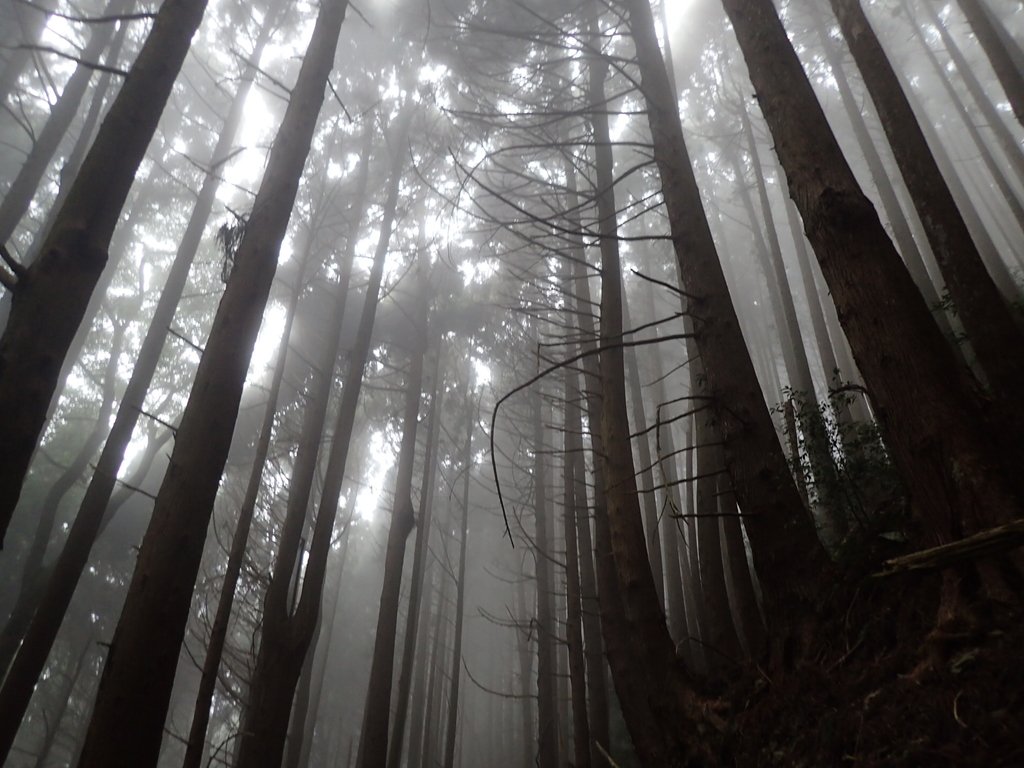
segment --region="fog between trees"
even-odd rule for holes
[[[567,766],[1018,765],[1024,762],[1021,638],[1024,383],[1024,5],[1016,0],[618,0],[614,2],[179,0],[0,1],[0,753],[11,768]]]

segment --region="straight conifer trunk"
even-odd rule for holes
[[[535,565],[536,603],[538,716],[537,729],[537,768],[557,768],[559,756],[559,726],[556,678],[556,652],[555,639],[557,635],[556,618],[554,606],[554,580],[552,570],[553,553],[548,515],[546,462],[544,440],[543,394],[539,390],[533,395],[532,410],[532,425],[534,460],[533,465],[533,502],[535,524],[533,557]]]
[[[996,25],[997,23],[984,5],[984,0],[957,0],[961,10],[967,18],[971,28],[989,60],[1004,90],[1018,121],[1024,124],[1024,75],[1015,64],[1011,51]]]
[[[426,343],[426,298],[421,294],[417,299],[420,309],[416,316],[421,326],[415,330],[421,337],[412,352],[411,369],[408,377],[401,444],[398,459],[393,508],[386,547],[383,582],[380,599],[358,764],[362,768],[385,768],[387,760],[395,650],[398,628],[402,574],[408,537],[416,525],[412,496],[412,484],[414,471],[419,410],[422,397],[424,358]]]
[[[776,649],[785,652],[788,641],[814,611],[818,593],[825,587],[830,566],[812,523],[805,510],[769,414],[734,309],[687,152],[677,106],[659,50],[649,0],[623,0],[635,42],[642,85],[682,286],[689,296],[687,307],[693,318],[695,339],[707,376],[707,386],[723,444],[724,462],[741,508],[751,522],[747,529],[754,556],[754,564],[763,590],[771,636]],[[775,660],[786,661],[784,652]]]
[[[27,212],[41,180],[60,144],[77,113],[94,71],[93,67],[85,63],[80,63],[66,83],[17,175],[12,181],[0,204],[0,244],[8,243],[17,226]],[[98,62],[115,34],[115,24],[100,24],[92,27],[89,41],[80,56],[83,62]],[[130,9],[131,0],[110,0],[102,12],[104,16],[123,14]],[[116,61],[108,61],[108,66],[116,66]]]
[[[0,546],[17,503],[67,353],[107,261],[107,253],[118,218],[207,4],[205,0],[166,0],[160,8],[151,31],[92,146],[37,259],[16,278],[10,316],[0,341]]]
[[[441,367],[442,340],[439,336],[434,342],[433,390],[426,445],[424,451],[424,474],[422,482],[416,527],[417,531],[411,577],[408,615],[406,623],[400,672],[398,682],[396,709],[388,753],[387,768],[399,768],[403,753],[405,729],[414,664],[422,610],[421,602],[434,504],[434,486],[438,465],[436,455],[440,432],[442,408],[444,397],[443,375]]]
[[[291,332],[299,299],[304,289],[305,273],[311,259],[312,235],[297,276],[287,311],[286,320],[268,393],[252,466],[230,546],[215,613],[206,644],[206,651],[182,768],[201,768],[206,750],[206,738],[212,702],[222,655],[226,641],[235,594],[245,557],[250,531],[270,449],[279,395],[286,368]]]
[[[289,496],[289,510],[264,605],[264,629],[243,724],[237,763],[240,768],[280,768],[286,740],[290,712],[305,654],[309,651],[320,607],[327,562],[352,438],[354,433],[363,377],[373,339],[374,326],[386,259],[395,218],[404,159],[413,111],[409,101],[396,119],[387,193],[377,243],[353,348],[350,354],[325,472],[300,594],[294,612],[289,612],[289,597],[298,560],[301,534],[305,524],[305,507],[297,504],[298,492],[309,494],[305,479]]]
[[[870,394],[889,449],[912,495],[928,543],[942,543],[1020,514],[1020,500],[987,435],[982,417],[947,345],[871,205],[861,191],[831,131],[771,0],[723,0],[744,54],[750,75],[796,202]],[[944,611],[953,607],[947,591]]]
[[[1024,337],[982,260],[887,57],[864,12],[860,0],[831,0],[831,5],[877,110],[896,160],[929,240],[930,245],[960,319],[967,333],[978,362],[985,373],[1002,415],[1017,423],[1021,418],[1020,393],[1024,391],[1024,354],[1008,354],[1008,350],[1024,348]]]
[[[470,477],[472,473],[472,437],[477,417],[478,405],[473,402],[471,396],[467,392],[466,403],[466,432],[463,450],[463,484],[461,498],[460,544],[455,613],[454,638],[452,652],[451,680],[445,743],[443,768],[454,768],[457,741],[459,704],[466,583],[466,563],[468,543],[468,531],[470,490]],[[538,766],[544,766],[543,762],[538,762]]]
[[[235,266],[221,302],[177,434],[175,447],[144,538],[126,602],[111,645],[78,768],[145,768],[156,764],[174,676],[210,517],[230,444],[246,373],[276,268],[277,259],[317,121],[347,5],[346,0],[327,0],[322,7],[251,214],[236,256]]]

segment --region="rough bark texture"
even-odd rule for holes
[[[93,144],[36,261],[18,279],[7,324],[0,343],[0,544],[14,510],[66,355],[105,266],[109,243],[123,206],[195,32],[205,11],[206,0],[169,0],[162,5],[147,40]]]
[[[832,7],[877,110],[897,163],[929,240],[930,245],[958,314],[1003,415],[1015,422],[1021,420],[1019,394],[1024,391],[1024,355],[1007,354],[1007,350],[1024,347],[1024,337],[985,266],[935,160],[896,75],[858,0],[831,0]]]
[[[952,355],[868,199],[863,195],[837,144],[770,0],[723,0],[743,51],[780,160],[787,173],[791,192],[801,214],[856,359],[863,374],[890,452],[910,490],[928,542],[940,543],[1017,515],[1021,505],[984,431],[984,423]]]
[[[140,551],[126,602],[112,641],[80,763],[80,768],[135,768],[156,764],[163,726],[213,504],[227,457],[244,381],[275,271],[277,258],[315,128],[347,3],[343,0],[323,4],[279,133],[246,230],[238,249],[235,267],[222,299],[177,434],[177,440]]]
[[[691,297],[688,307],[693,316],[695,338],[707,376],[707,391],[711,394],[722,441],[725,464],[742,511],[751,516],[748,530],[773,636],[783,642],[795,623],[812,611],[815,597],[826,581],[827,559],[800,498],[766,406],[738,322],[686,150],[678,111],[658,48],[649,3],[645,0],[624,1],[634,38],[654,148],[683,287]]]

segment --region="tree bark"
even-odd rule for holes
[[[398,116],[393,138],[389,180],[380,231],[356,334],[356,344],[351,352],[337,416],[299,599],[294,612],[289,614],[288,601],[298,559],[300,540],[305,521],[305,508],[299,506],[289,493],[289,506],[296,511],[287,516],[271,581],[264,603],[264,628],[236,763],[241,768],[279,768],[285,744],[290,709],[304,656],[308,652],[320,607],[324,576],[351,442],[354,431],[364,371],[369,356],[385,263],[394,224],[412,110],[408,102]]]
[[[109,243],[123,206],[178,73],[206,7],[206,0],[169,0],[161,6],[151,32],[105,121],[37,259],[17,279],[8,322],[0,341],[0,463],[0,544],[14,510],[66,355],[106,263]]]
[[[1018,120],[1024,125],[1024,75],[1016,65],[1010,50],[1001,36],[994,20],[983,4],[983,0],[958,0],[958,3],[978,41],[990,62]]]
[[[248,225],[237,252],[235,266],[220,304],[178,431],[169,467],[157,497],[120,620],[115,631],[80,762],[80,768],[144,767],[156,763],[174,675],[213,504],[227,456],[245,377],[276,268],[276,263],[316,124],[347,4],[344,0],[334,0],[323,5],[267,167]]]
[[[828,561],[801,500],[771,420],[733,307],[685,145],[679,115],[658,47],[650,6],[646,0],[628,0],[629,24],[634,37],[651,132],[682,283],[689,297],[688,310],[694,318],[694,336],[707,376],[707,389],[723,443],[724,461],[741,509],[750,517],[748,529],[757,573],[763,588],[770,633],[778,649],[783,649],[798,624],[814,613],[817,596],[827,582]]]
[[[590,768],[592,760],[587,703],[586,665],[583,646],[582,612],[578,538],[576,517],[586,509],[586,495],[583,489],[583,479],[575,477],[575,454],[582,451],[582,446],[578,386],[575,381],[576,373],[567,367],[563,371],[563,390],[565,402],[563,492],[563,530],[565,542],[566,580],[566,632],[570,686],[571,691],[574,765],[580,768]],[[652,523],[657,530],[656,510]],[[583,505],[579,505],[578,497],[582,497]],[[642,395],[637,389],[636,396]]]
[[[466,433],[463,451],[463,482],[461,504],[460,546],[455,613],[454,639],[452,653],[451,680],[443,768],[450,768],[454,767],[459,717],[460,678],[462,663],[462,651],[466,577],[466,564],[468,541],[468,526],[470,497],[469,488],[473,464],[472,457],[472,437],[478,411],[478,404],[472,402],[472,397],[467,395],[466,402]],[[537,763],[543,768],[544,762]]]
[[[424,471],[416,526],[417,530],[410,588],[408,616],[406,624],[401,669],[399,676],[396,709],[388,756],[388,768],[400,768],[404,742],[405,727],[408,710],[417,640],[419,636],[419,623],[422,610],[421,599],[432,520],[434,501],[434,486],[437,470],[436,452],[438,444],[444,395],[443,375],[441,367],[442,341],[439,337],[434,344],[435,358],[432,377],[433,391],[430,402],[430,416],[424,453]]]
[[[312,237],[301,262],[287,311],[285,324],[272,377],[244,498],[240,506],[219,593],[217,607],[206,644],[206,651],[182,768],[201,768],[206,749],[206,736],[219,667],[226,640],[234,598],[246,551],[251,527],[269,453],[280,391],[285,372],[292,328],[299,299],[304,289],[305,273],[311,259]]]
[[[408,375],[402,437],[395,483],[394,504],[385,553],[384,571],[371,665],[358,764],[362,768],[384,768],[387,764],[395,649],[397,637],[402,575],[408,538],[416,524],[412,498],[412,485],[415,462],[417,427],[422,394],[427,312],[426,297],[421,294],[416,300],[420,306],[416,316],[419,326],[415,332],[419,336],[412,352],[411,369]],[[431,467],[424,465],[425,475],[431,471]],[[427,483],[423,481],[421,491],[425,491]],[[412,605],[407,623],[411,622]]]
[[[941,543],[1018,514],[1021,502],[987,435],[979,409],[949,349],[868,199],[863,195],[834,138],[771,0],[723,0],[744,54],[753,83],[796,202],[869,391],[887,444],[912,496],[928,542]]]
[[[1024,389],[1024,356],[1007,354],[1007,350],[1024,347],[1024,336],[985,266],[935,160],[896,75],[858,0],[831,0],[832,7],[878,112],[896,161],[921,220],[950,295],[999,408],[1005,417],[1018,424],[1022,418],[1018,396]]]
[[[533,558],[535,565],[536,603],[538,713],[537,734],[537,768],[557,768],[559,759],[559,726],[556,678],[556,651],[557,621],[554,606],[554,580],[552,570],[553,551],[550,536],[549,511],[547,507],[547,480],[544,436],[543,395],[539,390],[532,397],[533,453],[533,504],[535,525]],[[449,722],[449,731],[454,727]],[[450,762],[444,768],[451,768]]]

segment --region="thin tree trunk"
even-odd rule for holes
[[[470,493],[470,478],[472,471],[472,436],[476,422],[477,406],[468,395],[466,401],[466,433],[463,451],[463,482],[461,504],[460,547],[455,614],[454,638],[452,652],[451,681],[443,768],[453,768],[455,763],[456,737],[458,731],[459,715],[460,677],[462,662],[463,623],[464,619],[466,575],[466,566]],[[538,763],[543,768],[544,762]]]
[[[358,764],[362,768],[386,768],[388,757],[388,746],[395,653],[401,597],[401,583],[408,537],[416,525],[412,496],[412,485],[415,462],[417,427],[422,394],[427,312],[426,299],[421,293],[416,300],[420,306],[416,316],[418,327],[413,333],[419,336],[412,352],[411,370],[408,376],[402,436],[395,482],[394,504],[385,553],[384,571],[371,665]],[[412,622],[411,614],[414,607],[410,604],[408,624]],[[430,472],[430,466],[424,466],[425,474]],[[425,490],[427,484],[424,480],[421,490]]]
[[[439,735],[442,717],[441,708],[444,671],[444,656],[448,634],[449,623],[447,617],[448,592],[450,588],[450,582],[446,573],[441,573],[439,579],[437,606],[433,639],[426,690],[426,698],[421,741],[414,743],[421,748],[410,749],[409,768],[418,768],[422,765],[432,767],[438,764],[439,760],[435,754],[435,738]],[[452,523],[449,504],[448,524]]]
[[[284,768],[306,768],[320,763],[312,762],[314,742],[318,732],[316,727],[320,710],[323,688],[326,681],[328,663],[332,657],[332,645],[336,638],[335,623],[338,607],[341,600],[341,585],[351,540],[350,535],[345,535],[341,551],[337,558],[336,572],[328,589],[326,601],[329,608],[323,622],[319,636],[326,630],[326,641],[316,657],[317,663],[312,676],[313,687],[310,695],[309,714],[300,742],[301,746],[298,750],[294,749],[294,742],[290,744]],[[349,528],[350,520],[345,527]]]
[[[279,768],[284,748],[291,704],[305,654],[308,650],[320,607],[324,576],[349,450],[353,436],[364,372],[371,345],[384,268],[395,218],[401,176],[412,113],[407,103],[399,114],[392,142],[392,161],[381,227],[356,334],[356,343],[350,355],[328,459],[300,596],[294,613],[289,614],[288,598],[299,557],[300,540],[305,523],[305,508],[297,505],[289,492],[289,507],[295,511],[286,517],[273,574],[264,603],[264,629],[242,732],[237,763],[240,768]]]
[[[557,664],[556,653],[557,621],[554,606],[554,581],[552,569],[554,554],[550,537],[549,511],[547,507],[547,480],[544,436],[543,395],[538,390],[532,398],[533,452],[533,504],[535,524],[533,560],[535,564],[537,648],[537,674],[538,708],[537,739],[538,749],[537,762],[538,768],[557,768],[559,759],[559,731],[556,677]],[[446,761],[454,745],[454,734],[451,746],[446,752]],[[449,734],[454,725],[449,721]],[[444,768],[452,768],[449,761]]]
[[[7,671],[35,611],[52,569],[44,566],[45,555],[50,543],[62,500],[81,478],[102,442],[113,409],[118,381],[117,373],[127,322],[116,322],[108,359],[102,381],[102,398],[94,426],[72,461],[50,487],[39,508],[40,512],[36,530],[22,566],[22,579],[15,604],[0,635],[0,670]]]
[[[437,644],[432,632],[431,620],[437,617],[432,614],[432,595],[434,591],[435,571],[429,559],[425,564],[425,571],[423,577],[426,600],[422,607],[424,614],[421,619],[417,636],[416,647],[419,651],[419,658],[415,668],[415,680],[412,688],[409,718],[407,761],[408,768],[417,768],[422,758],[423,730],[428,697],[432,695],[427,686],[428,676],[430,672],[431,653],[430,649]]]
[[[238,517],[229,550],[216,610],[206,645],[206,651],[182,768],[201,768],[206,748],[206,736],[219,667],[227,636],[232,608],[239,577],[244,560],[250,532],[270,447],[280,391],[286,369],[291,332],[299,299],[305,287],[304,281],[311,257],[312,236],[302,259],[287,311],[285,324],[272,377],[244,498],[239,508]]]
[[[638,441],[638,456],[641,466],[639,477],[639,485],[643,492],[642,499],[642,509],[648,555],[651,565],[652,574],[661,604],[666,607],[665,577],[658,524],[657,498],[654,489],[651,449],[648,436],[644,433]],[[641,432],[648,428],[636,349],[631,347],[626,350],[624,363],[629,386],[633,395],[631,399],[634,431]],[[629,310],[627,293],[624,289],[622,296],[624,328],[633,328]]]
[[[156,764],[179,652],[214,501],[229,448],[245,377],[275,272],[277,259],[319,114],[347,2],[336,0],[323,5],[278,135],[269,157],[266,173],[236,255],[235,266],[218,309],[178,431],[170,465],[159,492],[101,681],[96,705],[79,764],[80,768],[138,767]]]
[[[94,66],[84,63],[78,65],[68,80],[55,104],[51,108],[46,123],[36,138],[16,177],[12,180],[0,204],[0,243],[8,243],[29,207],[41,180],[78,111],[94,72]],[[89,41],[80,54],[83,62],[98,62],[103,52],[110,45],[115,32],[115,24],[93,25]],[[102,12],[105,17],[122,14],[131,9],[131,0],[109,0]],[[116,60],[108,63],[116,67]],[[122,25],[122,36],[126,25]]]
[[[205,179],[171,268],[167,276],[151,322],[135,360],[131,376],[120,402],[117,414],[62,550],[48,579],[36,613],[25,632],[22,648],[0,691],[0,711],[11,714],[12,721],[20,720],[28,705],[32,688],[42,671],[78,582],[87,564],[92,546],[112,516],[110,502],[124,455],[139,420],[144,413],[144,400],[160,360],[162,349],[214,202],[219,180],[218,174],[212,171]],[[253,52],[253,63],[246,70],[214,151],[214,165],[228,154],[240,124],[246,95],[254,79],[261,53],[269,38],[271,26],[266,25]],[[0,757],[6,754],[8,734],[5,718],[0,718]]]
[[[985,52],[1018,120],[1024,125],[1024,74],[1017,68],[1010,50],[999,33],[995,21],[984,6],[982,0],[958,0],[959,6],[966,17],[979,43]]]
[[[729,294],[686,148],[677,108],[658,47],[648,0],[628,0],[629,24],[636,43],[643,90],[682,283],[689,297],[688,309],[695,319],[695,339],[707,376],[707,388],[723,444],[725,465],[741,508],[750,518],[748,529],[757,573],[764,591],[770,634],[776,649],[783,650],[797,627],[815,612],[816,597],[826,582],[830,567],[810,519],[806,513],[769,414]],[[785,661],[785,654],[778,654],[777,661]]]
[[[534,752],[534,705],[536,698],[532,693],[533,667],[533,654],[530,647],[530,639],[534,637],[532,616],[527,609],[524,583],[529,576],[522,574],[516,586],[516,639],[518,651],[519,665],[520,694],[522,703],[522,729],[520,737],[523,748],[523,768],[531,768],[535,765]],[[417,768],[410,763],[409,768]]]
[[[161,5],[152,30],[98,135],[35,263],[16,274],[10,315],[0,343],[0,463],[0,543],[14,511],[66,355],[105,266],[111,236],[175,80],[206,7],[206,0],[169,0]]]
[[[565,544],[566,582],[566,632],[569,676],[571,689],[574,765],[580,768],[590,768],[592,758],[587,708],[586,671],[583,645],[581,591],[579,567],[579,556],[576,516],[581,513],[577,500],[581,484],[575,476],[575,452],[583,451],[580,435],[579,391],[575,383],[576,373],[567,367],[562,371],[566,413],[564,429],[565,442],[564,446],[563,529]],[[656,530],[657,520],[656,511],[652,523]],[[636,397],[642,394],[637,390]]]
[[[417,530],[410,588],[409,605],[398,686],[396,708],[388,756],[388,768],[400,768],[411,687],[417,640],[419,636],[419,622],[422,611],[421,598],[428,546],[431,529],[434,498],[434,486],[437,469],[436,453],[440,431],[444,390],[441,366],[442,342],[439,337],[434,344],[435,357],[432,377],[433,391],[430,402],[430,415],[424,457],[424,470],[418,511]]]

